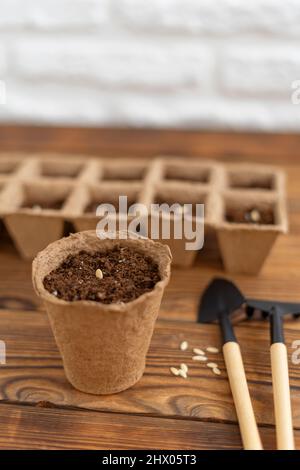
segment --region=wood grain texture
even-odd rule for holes
[[[46,401],[58,406],[70,406],[94,410],[146,414],[156,416],[181,417],[229,422],[236,422],[236,416],[222,355],[211,355],[210,359],[218,363],[222,372],[222,376],[216,376],[203,364],[192,360],[192,347],[221,346],[218,325],[196,325],[191,322],[158,321],[147,359],[146,371],[141,381],[130,389],[119,394],[98,397],[82,393],[74,389],[66,380],[62,366],[62,362],[49,326],[46,314],[42,312],[19,312],[1,310],[0,314],[1,330],[1,337],[7,344],[7,365],[1,367],[0,382],[0,399],[10,402],[28,403],[35,404]],[[244,322],[235,329],[241,345],[245,368],[256,417],[259,424],[270,425],[274,424],[269,346],[267,326],[254,321],[251,326]],[[294,419],[294,426],[300,429],[300,367],[290,364],[290,380]],[[172,376],[169,370],[170,366],[179,366],[183,361],[190,367],[188,380]],[[299,337],[299,332],[287,324],[286,329],[287,345]],[[179,345],[184,338],[189,342],[190,349],[184,352],[180,351]],[[289,358],[292,351],[289,347]]]
[[[2,429],[8,429],[7,433],[2,432],[0,436],[0,449],[36,449],[43,450],[47,449],[64,450],[72,449],[95,450],[114,450],[147,449],[217,450],[242,449],[238,427],[234,424],[228,424],[157,418],[120,414],[89,412],[84,412],[77,410],[59,410],[48,408],[14,406],[16,405],[0,405]],[[273,428],[264,428],[260,429],[265,449],[275,449],[275,432]],[[296,431],[296,444],[300,447],[300,431]]]
[[[263,450],[261,439],[256,420],[250,395],[241,352],[239,344],[235,341],[228,341],[222,348],[226,369],[239,424],[244,450]]]

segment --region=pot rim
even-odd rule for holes
[[[125,311],[154,297],[165,288],[169,281],[171,269],[170,268],[172,257],[169,247],[163,244],[141,236],[135,236],[134,238],[122,239],[118,238],[114,239],[100,239],[94,230],[90,230],[70,235],[54,242],[49,245],[37,255],[32,264],[32,280],[34,289],[37,295],[45,301],[57,306],[88,307],[101,310],[101,311],[116,312]],[[132,301],[125,303],[124,302],[118,303],[106,304],[90,300],[67,301],[56,297],[46,290],[43,284],[44,277],[61,264],[71,252],[75,254],[84,249],[89,252],[89,243],[94,242],[98,239],[100,244],[108,247],[112,247],[116,245],[138,247],[139,245],[139,251],[144,253],[151,258],[158,264],[161,278],[150,292],[144,293]],[[69,248],[64,257],[56,257],[56,253],[67,248],[69,244]],[[49,261],[52,261],[48,269],[46,268]],[[116,231],[116,236],[120,233]],[[157,257],[152,255],[156,253]],[[70,249],[71,246],[75,249]]]

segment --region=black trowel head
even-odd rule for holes
[[[300,303],[295,303],[283,302],[272,300],[246,299],[247,311],[248,316],[251,317],[254,310],[259,310],[262,314],[264,318],[265,318],[273,313],[275,309],[281,315],[298,315],[300,312]]]
[[[207,287],[202,296],[198,310],[198,322],[203,323],[208,323],[216,320],[223,314],[230,314],[242,306],[245,302],[245,298],[236,286],[232,282],[222,278],[215,278]]]

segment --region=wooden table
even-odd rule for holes
[[[65,378],[60,357],[43,307],[33,292],[31,284],[31,264],[21,260],[7,235],[2,232],[0,244],[0,339],[7,343],[7,364],[0,366],[0,448],[5,449],[150,449],[240,449],[241,443],[236,417],[222,357],[218,358],[222,374],[216,377],[207,367],[191,362],[191,353],[179,351],[179,344],[184,338],[193,346],[221,346],[218,327],[214,325],[199,325],[195,323],[197,303],[203,288],[214,275],[223,275],[222,266],[214,251],[207,250],[194,267],[187,270],[174,269],[162,306],[148,356],[146,372],[141,381],[131,389],[117,395],[101,397],[83,394],[72,388]],[[267,297],[288,300],[300,300],[300,135],[261,135],[162,131],[37,128],[6,126],[0,128],[0,150],[48,150],[116,156],[129,155],[150,157],[157,153],[186,155],[229,160],[251,160],[285,165],[289,180],[288,186],[290,219],[290,234],[279,239],[261,274],[257,277],[233,276],[235,280],[248,296]],[[256,414],[265,448],[275,448],[275,437],[270,366],[268,324],[256,321],[240,323],[236,330],[243,351],[247,376]],[[290,360],[290,377],[296,444],[300,449],[300,365],[293,365]],[[292,352],[292,341],[300,339],[300,321],[286,321],[286,339],[290,356]],[[172,376],[168,370],[171,365],[180,364],[184,360],[190,367],[191,373],[187,380]]]

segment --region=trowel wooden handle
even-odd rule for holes
[[[237,342],[231,342],[224,343],[223,352],[229,380],[235,406],[240,428],[243,445],[245,450],[262,450],[262,445],[258,429],[255,418],[248,387],[242,359],[240,348]]]
[[[272,369],[273,391],[274,398],[275,420],[276,425],[277,447],[278,450],[295,450],[293,430],[291,406],[289,380],[288,365],[287,350],[285,344],[279,342],[271,345],[271,363]]]

